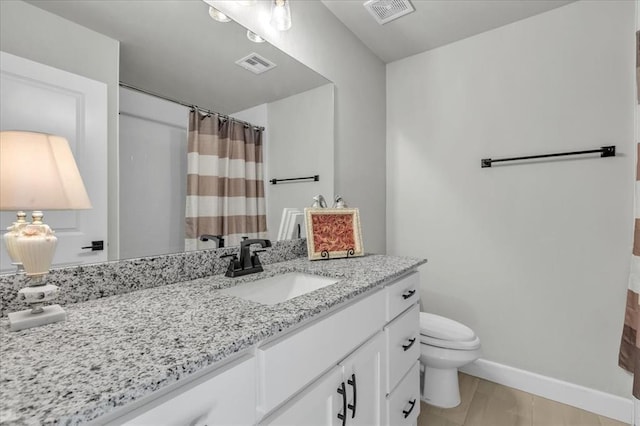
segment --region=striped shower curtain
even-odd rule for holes
[[[633,395],[636,399],[640,399],[640,307],[639,303],[640,285],[640,144],[638,144],[637,149],[635,195],[635,221],[633,251],[629,284],[627,295],[626,309],[619,355],[619,366],[634,374]]]
[[[619,366],[632,373],[634,377],[632,393],[636,400],[640,399],[640,302],[639,298],[640,290],[640,144],[636,145],[636,176],[634,197],[635,201],[635,215],[633,251],[629,284],[627,292],[626,308],[621,342],[619,354]],[[636,31],[636,88],[637,102],[636,109],[638,115],[640,110],[640,31]],[[635,24],[640,25],[640,21]]]
[[[198,239],[202,234],[220,235],[224,237],[226,246],[239,245],[242,237],[255,238],[266,238],[266,217],[263,172],[262,129],[247,125],[216,114],[203,114],[194,109],[190,112],[188,142],[186,220],[185,250],[193,250],[205,247]]]

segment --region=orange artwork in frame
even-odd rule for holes
[[[337,209],[319,208],[305,208],[305,221],[307,236],[308,259],[313,260],[360,256],[364,254],[362,242],[359,212],[358,208],[341,208]]]

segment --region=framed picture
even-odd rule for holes
[[[337,209],[319,208],[305,208],[305,219],[307,239],[308,257],[311,260],[339,258],[360,256],[364,254],[362,242],[359,212],[358,208],[341,208]]]

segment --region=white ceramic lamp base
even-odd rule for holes
[[[10,313],[8,314],[8,318],[11,331],[17,331],[29,328],[35,327],[66,320],[66,312],[58,305],[49,305],[42,307],[43,311],[39,313],[32,313],[31,309]]]
[[[21,289],[18,293],[18,298],[30,304],[33,308],[8,314],[11,331],[18,331],[28,328],[35,327],[66,320],[66,312],[58,305],[52,305],[44,306],[44,303],[50,302],[57,296],[59,289],[57,286],[50,284],[40,284]],[[41,282],[43,276],[31,277],[36,283]]]

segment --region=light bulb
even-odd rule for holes
[[[247,30],[247,38],[251,41],[257,43],[261,43],[265,42],[265,38],[264,40],[262,37],[255,33],[250,30]]]
[[[211,18],[219,22],[229,22],[232,20],[228,16],[211,6],[209,8],[209,14]]]
[[[273,27],[280,31],[285,31],[291,28],[291,16],[289,4],[289,1],[285,0],[274,0],[272,6],[271,14],[271,18],[270,22]]]

